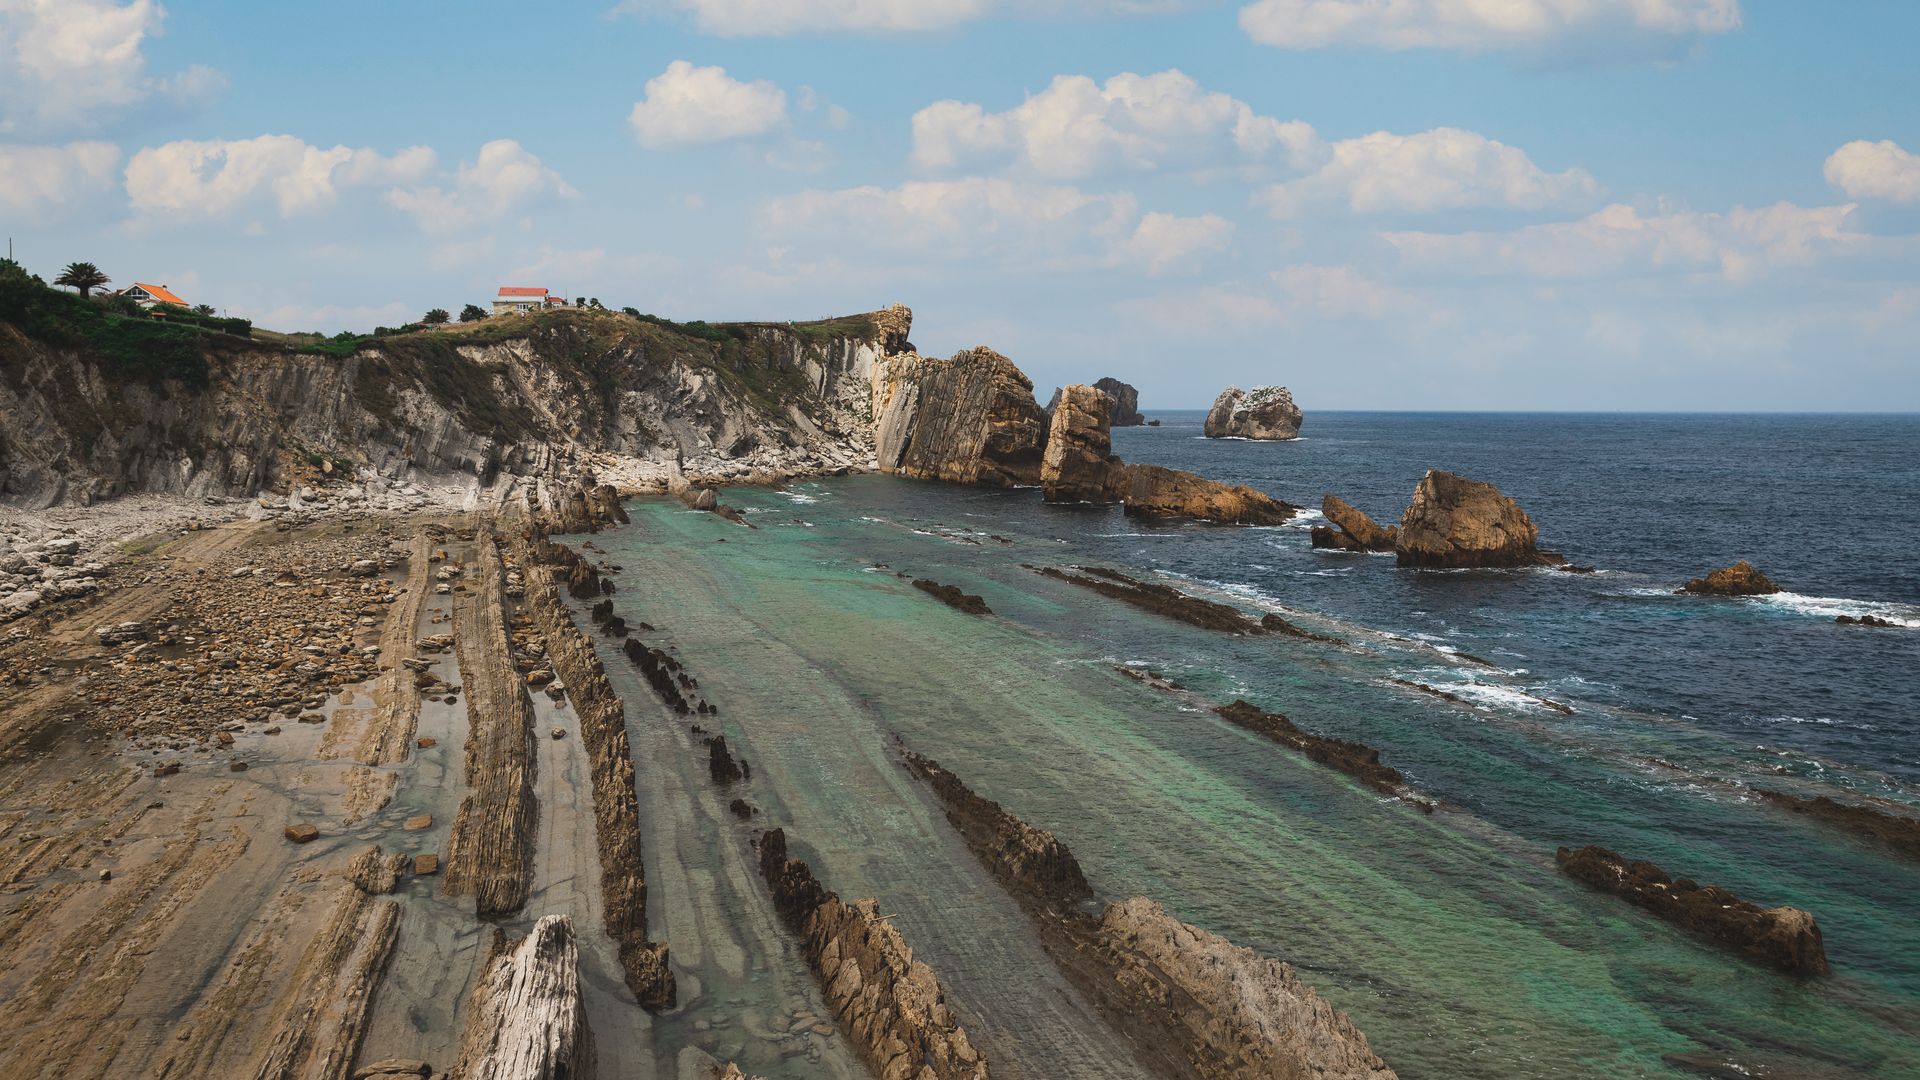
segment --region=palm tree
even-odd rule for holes
[[[449,322],[450,316],[446,309],[435,308],[428,311],[421,322],[429,325],[440,325]]]
[[[83,299],[88,297],[92,289],[98,288],[110,283],[111,279],[95,265],[89,262],[75,262],[69,264],[55,280],[54,284],[76,288]]]
[[[215,316],[216,310],[213,306],[205,304],[201,304],[195,306],[192,310],[194,314],[202,316]]]

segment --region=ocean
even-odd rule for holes
[[[1315,513],[1278,528],[1140,524],[1114,509],[1044,506],[1038,495],[864,475],[723,493],[759,528],[746,530],[667,500],[633,500],[634,525],[594,538],[620,566],[619,614],[678,651],[754,770],[751,798],[767,815],[748,826],[682,801],[684,725],[657,712],[636,672],[611,662],[642,755],[638,767],[653,900],[692,979],[685,1025],[771,1000],[805,981],[790,956],[702,965],[755,903],[747,884],[674,875],[675,848],[744,843],[753,828],[782,824],[827,884],[848,896],[876,896],[943,981],[998,1076],[1136,1076],[1047,963],[1019,917],[892,758],[896,740],[938,759],[977,789],[1069,843],[1102,898],[1153,897],[1178,916],[1287,962],[1353,1018],[1402,1078],[1685,1076],[1668,1055],[1708,1055],[1818,1077],[1920,1077],[1920,865],[1755,799],[1753,788],[1868,795],[1920,806],[1920,582],[1903,550],[1920,531],[1920,417],[1313,413],[1292,443],[1201,439],[1199,413],[1157,413],[1164,426],[1116,431],[1116,454],[1251,485],[1312,509],[1329,490],[1388,523],[1430,466],[1493,482],[1532,514],[1544,545],[1597,572],[1398,570],[1391,557],[1315,552],[1307,540]],[[1600,844],[1760,902],[1805,907],[1819,919],[1835,974],[1815,981],[1775,974],[1559,875],[1555,847]],[[1348,640],[1352,649],[1283,638],[1231,638],[1161,619],[1025,570],[1022,565],[1110,565]],[[1222,722],[1204,707],[1242,697],[1307,729],[1368,743],[1442,808],[1430,817]],[[1674,596],[1681,582],[1745,557],[1788,590],[1776,597],[1731,600]],[[910,587],[906,577],[928,577],[984,596],[992,617],[958,614]],[[747,1039],[725,1047],[766,1076],[808,1076]],[[1191,689],[1173,698],[1119,676],[1120,665],[1152,668]],[[1882,631],[1834,624],[1835,614],[1874,614],[1907,627]],[[1405,689],[1398,678],[1457,693],[1459,704]]]

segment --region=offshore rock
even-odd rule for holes
[[[1121,498],[1125,467],[1111,454],[1110,429],[1114,400],[1101,390],[1078,384],[1064,387],[1054,408],[1039,477],[1047,502],[1111,503]]]
[[[1203,431],[1207,438],[1238,438],[1279,441],[1297,438],[1303,418],[1302,412],[1295,404],[1289,390],[1283,386],[1261,386],[1248,392],[1231,385],[1217,397],[1204,422]]]
[[[1883,843],[1913,858],[1920,858],[1920,818],[1885,812],[1865,806],[1840,802],[1824,795],[1808,798],[1765,789],[1755,789],[1755,794],[1768,801],[1788,809]]]
[[[1282,714],[1265,712],[1242,698],[1213,711],[1235,725],[1254,732],[1299,752],[1316,762],[1349,774],[1375,790],[1388,794],[1403,794],[1405,787],[1404,776],[1397,770],[1380,762],[1378,750],[1360,743],[1306,732]],[[1422,800],[1413,800],[1430,813],[1433,807]]]
[[[1130,384],[1105,376],[1097,381],[1092,386],[1108,395],[1113,400],[1111,423],[1112,427],[1139,426],[1145,424],[1145,418],[1138,410],[1138,390]]]
[[[1156,465],[1125,465],[1122,497],[1127,514],[1148,519],[1190,518],[1230,524],[1277,525],[1291,520],[1297,508],[1244,485],[1230,486],[1186,472]]]
[[[788,858],[784,832],[776,828],[759,838],[760,866],[784,923],[801,938],[803,950],[841,1024],[881,1080],[989,1080],[988,1064],[946,1004],[944,991],[931,968],[916,959],[899,930],[880,913],[876,901],[867,899],[848,904],[820,884],[804,861]]]
[[[1257,636],[1268,633],[1269,629],[1232,606],[1188,595],[1169,586],[1141,581],[1118,571],[1101,567],[1081,567],[1069,570],[1052,567],[1029,567],[1039,574],[1076,585],[1159,615],[1206,629],[1244,636]]]
[[[1429,470],[1420,482],[1401,521],[1395,549],[1399,566],[1435,568],[1500,568],[1553,565],[1563,561],[1556,555],[1536,549],[1538,530],[1527,514],[1492,485],[1439,470]]]
[[[1673,880],[1655,863],[1629,860],[1607,849],[1591,846],[1575,850],[1558,848],[1555,860],[1563,872],[1597,889],[1618,896],[1700,936],[1735,949],[1755,959],[1796,974],[1823,975],[1830,972],[1820,931],[1811,913],[1790,906],[1764,909],[1716,886],[1703,886],[1688,879]]]
[[[1367,515],[1332,493],[1323,496],[1322,513],[1331,524],[1327,526],[1317,526],[1311,530],[1311,547],[1363,552],[1389,552],[1395,550],[1399,529],[1393,526],[1382,527]]]
[[[949,606],[965,613],[977,615],[988,615],[992,613],[982,597],[975,594],[967,594],[955,586],[941,584],[928,579],[914,579],[912,583],[914,587],[933,596]]]
[[[989,486],[1029,486],[1038,484],[1048,420],[1034,399],[1032,382],[1006,356],[980,346],[943,361],[910,354],[886,358],[875,370],[872,398],[876,460],[881,471],[919,478]]]
[[[1760,572],[1746,560],[1741,560],[1732,566],[1714,570],[1704,577],[1691,580],[1676,592],[1704,595],[1725,596],[1746,596],[1774,594],[1782,591],[1781,587]]]

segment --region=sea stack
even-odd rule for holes
[[[1132,385],[1110,377],[1104,377],[1094,382],[1093,387],[1112,398],[1111,427],[1141,426],[1145,424],[1145,418],[1138,410],[1138,391]]]
[[[1269,441],[1289,440],[1297,438],[1304,415],[1294,402],[1289,390],[1283,386],[1261,386],[1248,392],[1231,385],[1217,397],[1205,421],[1203,431],[1207,438],[1238,438]]]
[[[1398,565],[1427,568],[1503,568],[1554,565],[1562,561],[1557,555],[1536,549],[1538,530],[1527,514],[1492,485],[1439,470],[1429,470],[1416,488],[1410,505],[1403,515],[1395,547]]]
[[[875,454],[880,470],[912,477],[986,486],[1029,486],[1038,484],[1042,451],[1047,432],[1047,417],[1034,399],[1032,382],[1006,356],[980,346],[943,361],[909,354],[891,357],[875,371],[873,399]]]
[[[1395,549],[1400,529],[1394,526],[1381,526],[1370,517],[1334,494],[1328,493],[1323,498],[1322,513],[1330,524],[1326,526],[1316,526],[1311,531],[1311,547],[1361,552],[1391,552]]]
[[[1703,577],[1690,580],[1676,592],[1714,596],[1749,596],[1774,594],[1782,591],[1781,587],[1759,571],[1749,562],[1742,560],[1733,565],[1715,570]]]
[[[1058,394],[1039,474],[1044,496],[1048,502],[1110,503],[1119,500],[1123,468],[1110,452],[1110,420],[1115,403],[1107,393],[1089,386],[1076,384],[1063,388]]]

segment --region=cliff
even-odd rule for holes
[[[942,360],[906,353],[887,357],[875,370],[871,395],[876,459],[881,470],[924,479],[1002,487],[1038,485],[1048,420],[1034,399],[1032,381],[1007,357],[981,346]]]
[[[0,500],[34,507],[92,501],[134,491],[193,496],[247,496],[270,490],[286,493],[323,476],[454,486],[477,496],[525,479],[562,476],[596,454],[652,465],[634,480],[665,480],[673,462],[722,478],[761,469],[827,472],[870,465],[873,376],[883,356],[906,349],[911,312],[900,308],[811,324],[676,324],[607,312],[572,311],[488,321],[469,327],[298,347],[206,334],[175,367],[130,366],[113,353],[40,320],[0,318]]]

